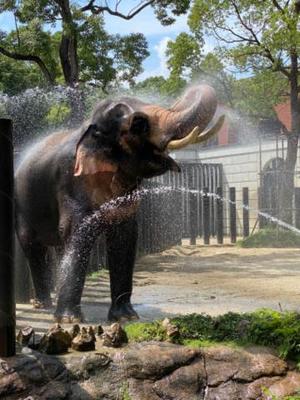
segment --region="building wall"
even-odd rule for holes
[[[273,141],[264,141],[259,144],[259,142],[245,145],[234,145],[220,146],[213,148],[201,148],[189,147],[183,150],[172,153],[172,156],[179,161],[196,161],[206,163],[221,163],[223,166],[224,191],[225,189],[224,197],[228,199],[228,191],[229,187],[236,187],[237,211],[238,218],[237,223],[239,234],[242,234],[242,191],[243,187],[249,187],[250,223],[250,233],[253,228],[257,220],[258,200],[258,190],[260,186],[260,174],[267,162],[274,158],[284,158],[286,151],[286,143]],[[296,179],[296,186],[300,186],[300,181],[298,176]],[[299,167],[300,163],[298,158],[297,166]]]

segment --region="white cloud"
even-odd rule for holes
[[[157,66],[153,68],[153,62],[151,66],[146,66],[145,71],[137,77],[137,81],[142,81],[152,76],[162,76],[166,78],[169,76],[169,71],[167,66],[167,62],[166,51],[168,42],[173,39],[169,36],[165,36],[155,45],[153,47],[154,52],[151,52],[151,56],[152,60],[157,60]]]
[[[170,40],[173,40],[169,37],[167,36],[163,38],[162,38],[157,45],[154,46],[154,48],[157,53],[159,59],[160,65],[159,64],[160,75],[166,77],[169,75],[169,71],[167,65],[167,59],[166,55],[167,45]]]

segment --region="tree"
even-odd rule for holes
[[[241,71],[255,72],[260,71],[270,71],[281,74],[288,84],[292,119],[292,131],[288,138],[288,145],[285,166],[281,197],[282,208],[286,211],[281,215],[286,221],[291,221],[292,200],[294,191],[294,177],[300,129],[300,111],[298,95],[299,89],[299,65],[300,33],[298,29],[299,17],[299,10],[294,1],[284,0],[267,0],[263,1],[257,0],[195,0],[189,16],[189,25],[194,34],[202,37],[204,31],[214,36],[217,40],[225,46],[224,53],[228,60],[232,60],[235,66]]]
[[[169,41],[166,53],[168,67],[170,71],[170,76],[167,81],[166,87],[169,91],[174,92],[181,90],[189,82],[204,80],[209,82],[216,88],[220,102],[228,103],[233,108],[232,87],[234,79],[230,74],[225,71],[225,68],[217,52],[204,54],[203,52],[204,42],[202,35],[197,35],[182,33],[176,37],[175,41]]]
[[[9,58],[4,57],[0,57],[0,93],[2,92],[12,96],[29,88],[35,87],[40,85],[42,81],[39,68],[35,66],[31,66],[23,62],[17,62]]]
[[[111,7],[105,2],[94,0],[86,0],[86,4],[84,4],[69,0],[2,0],[0,7],[0,12],[9,11],[13,13],[16,21],[16,35],[20,44],[21,40],[18,35],[18,23],[23,24],[23,29],[31,31],[32,20],[36,22],[40,28],[37,37],[41,36],[44,24],[55,24],[60,21],[62,29],[58,51],[62,70],[66,84],[72,87],[76,87],[80,78],[80,68],[82,64],[78,54],[83,28],[87,29],[90,23],[95,28],[95,21],[102,22],[101,18],[95,19],[90,16],[101,17],[105,13],[128,20],[132,19],[148,6],[153,7],[158,19],[164,24],[174,23],[174,16],[179,15],[187,11],[191,0],[140,0],[132,9],[126,9],[126,3],[121,0],[116,0],[110,3]],[[31,48],[29,52],[18,46],[12,49],[5,46],[6,43],[0,40],[0,53],[11,58],[36,63],[49,83],[53,83],[54,78],[49,67],[42,54]],[[125,75],[131,82],[133,73],[139,72],[141,67],[131,58],[134,54],[133,47],[138,48],[141,38],[131,36],[121,42],[118,54],[122,54],[121,65],[125,60],[126,67],[130,67],[132,71]],[[129,51],[129,58],[124,54],[125,50]],[[136,59],[141,60],[140,53]]]

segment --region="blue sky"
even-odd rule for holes
[[[177,18],[175,23],[169,26],[162,26],[156,18],[151,7],[147,7],[135,17],[129,21],[105,14],[105,22],[107,31],[113,34],[117,33],[122,34],[126,34],[140,32],[144,34],[148,42],[150,55],[144,62],[144,72],[138,77],[138,81],[151,76],[159,75],[168,76],[168,72],[166,64],[165,51],[168,41],[176,38],[177,35],[181,32],[188,31],[187,20],[187,16],[186,15],[178,17]],[[4,30],[8,31],[14,28],[14,22],[11,14],[5,13],[0,14],[0,30]],[[124,0],[121,4],[123,7],[122,11],[126,12],[139,2],[132,0]],[[85,3],[85,1],[80,0],[79,3]]]

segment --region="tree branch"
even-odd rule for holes
[[[273,5],[281,12],[284,14],[285,12],[284,10],[280,5],[277,0],[272,0]]]
[[[54,79],[52,75],[45,64],[40,57],[33,55],[26,55],[14,52],[10,52],[1,46],[0,47],[0,53],[6,56],[7,57],[17,60],[24,61],[33,62],[37,64],[41,70],[45,78],[50,85],[54,84]]]
[[[128,13],[129,14],[124,14],[118,11],[118,7],[121,1],[117,1],[116,5],[114,10],[107,6],[99,6],[95,5],[95,0],[90,0],[88,4],[84,6],[80,9],[82,12],[87,11],[89,11],[94,14],[98,14],[107,12],[109,14],[126,20],[130,20],[144,9],[155,2],[155,0],[141,1],[140,4],[132,8]]]

